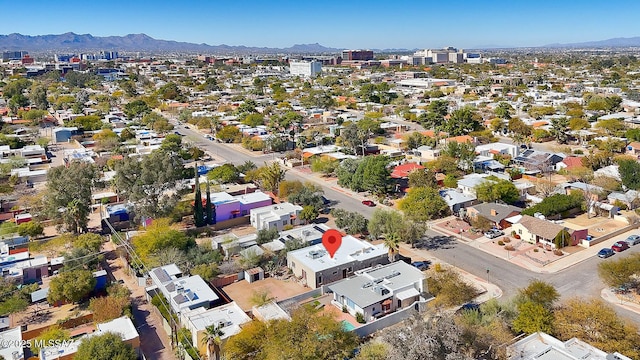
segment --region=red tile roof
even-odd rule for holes
[[[582,158],[578,157],[568,156],[562,162],[567,165],[567,169],[571,169],[573,168],[582,166]]]
[[[394,168],[391,174],[392,179],[393,178],[406,178],[410,172],[415,170],[424,169],[425,167],[419,164],[415,163],[407,163],[405,164],[399,165]]]

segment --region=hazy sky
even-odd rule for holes
[[[556,42],[564,43],[600,40],[616,37],[640,36],[640,26],[637,19],[640,12],[640,0],[610,0],[605,2],[589,0],[481,0],[402,0],[370,1],[246,0],[180,0],[176,1],[122,0],[72,0],[58,1],[31,0],[27,1],[0,1],[0,34],[19,33],[30,35],[57,34],[66,32],[85,33],[101,36],[144,33],[154,38],[198,43],[277,47],[316,42],[328,47],[345,48],[423,48],[449,46],[464,48],[493,45],[508,46],[539,46]]]

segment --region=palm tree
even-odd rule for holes
[[[201,342],[207,346],[207,359],[212,360],[211,354],[213,353],[216,360],[220,360],[220,352],[221,336],[225,335],[223,331],[221,330],[222,326],[218,325],[210,325],[205,328],[204,336]]]
[[[384,244],[388,249],[389,257],[389,261],[393,263],[396,259],[396,255],[399,251],[399,238],[396,233],[392,233],[390,234],[386,234],[385,237]]]

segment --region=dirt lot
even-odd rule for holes
[[[586,214],[583,214],[573,218],[564,219],[562,225],[572,229],[576,229],[577,230],[587,228],[590,236],[597,237],[610,233],[628,225],[626,223],[603,217],[594,217],[588,218]]]
[[[273,278],[266,278],[266,279],[251,283],[242,280],[222,288],[223,291],[232,299],[245,311],[249,311],[253,306],[251,299],[252,295],[257,292],[267,292],[271,298],[277,301],[282,300],[311,290],[301,285],[292,278],[288,280],[277,280]]]

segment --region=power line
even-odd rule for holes
[[[117,238],[119,242],[123,247],[129,256],[133,258],[137,261],[139,265],[146,273],[150,273],[150,271],[145,264],[140,258],[135,251],[127,241],[123,240],[120,234],[113,227],[107,219],[103,219],[111,231],[113,235]],[[177,338],[180,337],[188,343],[195,351],[197,358],[200,360],[202,359],[196,347],[192,344],[191,339],[187,338],[181,331],[178,331],[178,326],[177,322],[173,316],[170,315],[173,314],[167,302],[169,300],[163,297],[159,297],[161,305],[164,309],[169,315],[170,320]]]

